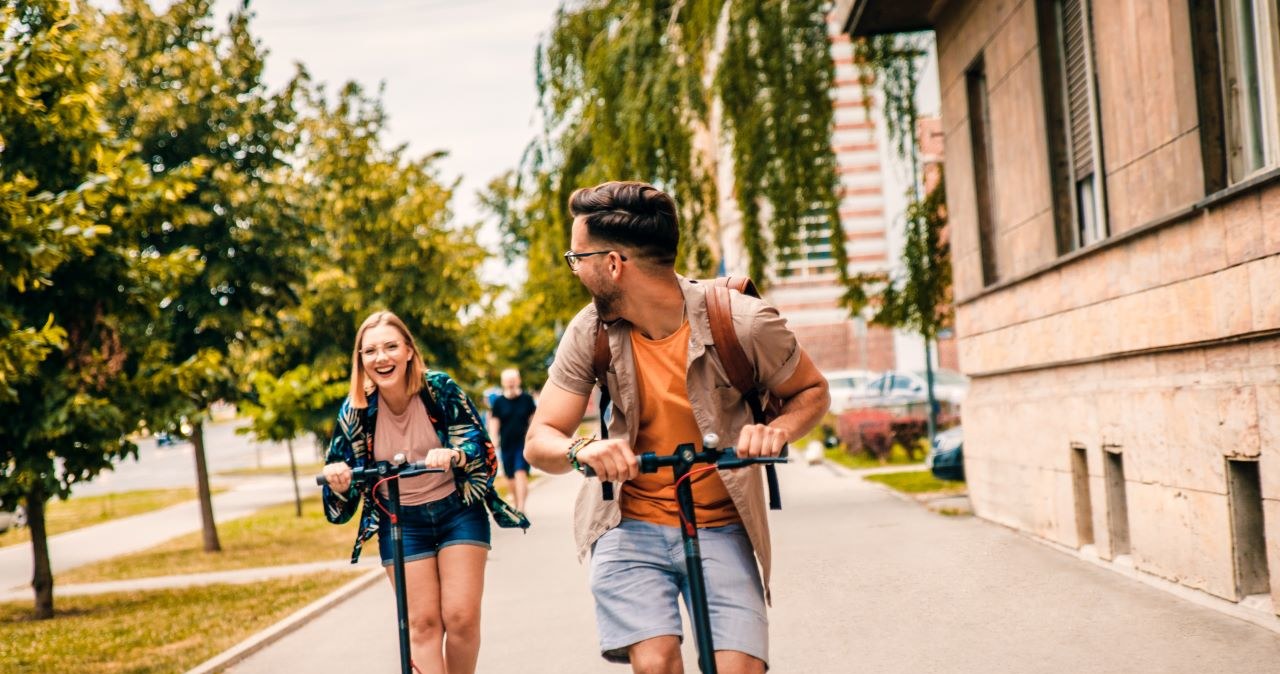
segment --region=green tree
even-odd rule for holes
[[[722,261],[722,227],[738,216],[751,275],[760,283],[803,232],[802,220],[817,215],[836,223],[837,183],[831,140],[833,113],[830,94],[835,72],[829,54],[824,2],[816,0],[661,0],[645,4],[616,0],[591,0],[562,7],[537,55],[537,81],[545,133],[528,151],[517,191],[504,194],[520,201],[496,215],[514,248],[528,250],[528,280],[511,313],[531,319],[520,332],[557,337],[554,326],[566,324],[586,296],[558,257],[568,246],[571,223],[566,211],[567,196],[576,188],[614,179],[645,179],[673,193],[681,209],[681,248],[678,269],[690,275],[711,276]],[[844,257],[844,237],[839,227],[832,227],[831,246],[837,260]],[[720,171],[723,160],[732,163],[731,171]]]
[[[197,164],[209,166],[184,201],[183,216],[175,220],[159,213],[148,223],[146,244],[161,253],[190,248],[197,251],[201,272],[188,283],[172,287],[162,303],[163,316],[149,327],[165,338],[173,388],[150,403],[167,411],[172,424],[180,417],[190,418],[206,552],[220,550],[208,484],[202,420],[210,404],[219,400],[238,401],[243,375],[237,374],[231,354],[240,344],[276,330],[275,316],[298,301],[293,292],[301,275],[297,254],[304,231],[288,193],[289,159],[298,139],[293,105],[301,84],[297,79],[279,92],[268,94],[262,81],[263,51],[249,31],[250,15],[244,10],[231,16],[224,31],[215,32],[210,0],[180,0],[158,15],[145,0],[123,0],[120,11],[107,15],[105,38],[111,58],[106,61],[109,118],[121,136],[137,139],[141,156],[156,177]]]
[[[691,273],[711,274],[720,257],[719,192],[728,189],[742,214],[742,230],[752,276],[763,282],[776,254],[795,242],[802,218],[815,212],[836,215],[836,163],[831,147],[833,65],[828,52],[824,2],[816,0],[672,0],[641,4],[620,0],[593,0],[560,10],[538,58],[538,79],[547,140],[532,156],[534,166],[549,165],[557,178],[542,189],[552,188],[557,214],[574,188],[615,178],[647,179],[673,192],[682,208],[682,266]],[[721,149],[731,148],[733,184],[716,185]],[[563,214],[551,219],[569,238]],[[833,245],[844,246],[842,236],[832,236]]]
[[[302,518],[302,498],[298,482],[297,464],[293,444],[294,440],[316,425],[315,414],[332,408],[335,400],[341,400],[346,391],[346,381],[330,381],[321,373],[314,372],[308,365],[299,365],[276,377],[264,371],[257,371],[252,375],[250,384],[255,395],[246,400],[240,409],[252,419],[250,425],[236,432],[247,431],[259,439],[286,443],[295,498],[296,515]]]
[[[192,189],[200,167],[193,165],[157,179],[132,154],[133,146],[114,139],[105,120],[98,65],[105,55],[95,47],[96,16],[63,0],[33,0],[0,6],[0,122],[0,418],[0,507],[22,502],[28,509],[34,564],[35,615],[39,618],[53,617],[53,585],[44,515],[48,499],[67,496],[73,487],[137,451],[126,436],[150,417],[143,401],[160,386],[155,363],[161,347],[143,327],[156,317],[164,289],[185,282],[201,266],[188,248],[162,251],[139,246],[147,219],[176,211],[176,202]]]
[[[480,301],[483,289],[476,275],[486,253],[475,242],[475,226],[454,226],[448,204],[454,190],[440,181],[435,166],[442,154],[411,158],[405,147],[385,148],[386,116],[379,98],[367,96],[357,84],[347,84],[329,101],[322,87],[309,92],[301,127],[308,141],[300,151],[296,202],[304,205],[303,220],[314,224],[310,250],[300,253],[307,273],[295,291],[301,303],[280,313],[281,331],[277,338],[261,341],[253,355],[255,402],[246,408],[254,418],[253,432],[260,437],[285,441],[308,431],[325,438],[349,384],[353,339],[359,323],[371,312],[386,308],[398,314],[413,332],[427,367],[448,370],[461,382],[475,381],[479,356],[463,318]]]
[[[475,343],[481,346],[475,353],[485,359],[476,368],[485,374],[484,382],[495,383],[502,368],[514,367],[520,370],[525,388],[538,389],[544,384],[551,357],[568,320],[590,297],[569,271],[560,257],[568,245],[557,236],[547,235],[556,227],[549,222],[550,215],[557,209],[548,202],[550,192],[531,188],[530,183],[512,171],[493,180],[479,196],[480,203],[502,234],[502,252],[507,265],[524,263],[526,278],[514,287],[496,289],[472,326]],[[503,295],[506,306],[500,310],[497,294]]]
[[[876,98],[873,89],[878,88],[887,131],[896,153],[911,168],[912,184],[907,194],[908,205],[905,215],[905,240],[899,273],[859,274],[849,280],[843,303],[856,315],[869,306],[873,309],[871,322],[890,327],[903,328],[921,335],[924,340],[929,419],[928,432],[931,441],[936,431],[937,415],[933,381],[932,346],[941,330],[950,326],[953,314],[950,251],[945,231],[947,225],[944,182],[939,174],[926,194],[919,158],[917,93],[922,62],[933,39],[927,34],[874,36],[853,41],[855,60],[868,75],[863,78],[864,98],[868,103]]]

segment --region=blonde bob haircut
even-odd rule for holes
[[[368,407],[367,396],[375,390],[375,385],[369,381],[365,373],[361,356],[362,341],[367,330],[382,325],[390,325],[398,331],[411,351],[405,382],[406,392],[410,395],[415,395],[422,389],[425,371],[420,354],[413,337],[401,319],[391,311],[378,311],[366,318],[358,329],[353,350],[352,367],[349,396],[353,407],[363,409]]]

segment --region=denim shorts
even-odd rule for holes
[[[593,545],[591,561],[591,585],[596,604],[596,617],[602,656],[610,662],[629,662],[628,647],[646,639],[668,635],[684,638],[677,597],[682,596],[688,609],[689,591],[683,543],[679,528],[624,518],[620,525],[602,535]],[[768,628],[763,589],[750,542],[742,524],[732,524],[721,527],[698,529],[714,646],[716,650],[738,650],[768,663]]]
[[[531,468],[524,455],[524,451],[523,447],[519,447],[510,449],[504,446],[500,451],[502,467],[505,477],[510,478],[514,478],[516,471],[522,471],[529,472]]]
[[[464,505],[461,495],[456,491],[441,499],[420,505],[405,506],[401,508],[402,535],[405,562],[433,557],[444,547],[463,544],[491,549],[490,525],[484,505],[478,498],[471,506]],[[378,530],[379,550],[383,566],[390,566],[394,563],[393,554],[393,545],[389,520],[384,514]]]

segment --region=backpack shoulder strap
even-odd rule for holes
[[[715,280],[706,293],[707,310],[711,332],[716,346],[716,352],[732,385],[744,396],[749,396],[756,388],[754,370],[737,336],[733,321],[730,289],[736,289],[731,282],[738,280],[751,284],[751,280],[744,277],[730,278],[721,277]]]
[[[767,396],[767,402],[762,400],[762,391],[755,384],[755,370],[738,339],[731,312],[731,289],[753,297],[759,297],[759,292],[749,277],[718,277],[706,292],[708,317],[718,356],[732,385],[740,392],[749,407],[755,424],[766,423],[780,413],[780,402],[774,396]],[[765,468],[769,497],[770,509],[777,510],[781,508],[780,492],[775,466],[769,463]],[[787,449],[784,445],[782,456],[786,456]]]
[[[608,368],[611,361],[611,351],[609,343],[607,326],[601,321],[597,321],[597,328],[592,363],[599,390],[599,438],[608,439],[608,427],[605,412],[611,401],[607,378]],[[601,487],[603,500],[610,501],[614,498],[613,484],[609,482],[602,482]]]
[[[593,355],[592,366],[600,390],[607,396],[608,392],[607,374],[609,365],[611,361],[611,351],[608,338],[607,326],[602,322],[598,321]]]
[[[599,411],[601,416],[600,427],[600,435],[603,439],[608,437],[607,425],[604,416],[604,411],[612,399],[608,387],[607,373],[611,359],[611,351],[609,343],[607,326],[602,321],[598,321],[592,363],[594,373],[599,391]]]
[[[751,278],[744,276],[727,276],[723,277],[717,277],[712,284],[715,287],[725,287],[739,292],[745,295],[758,298],[760,297],[760,293]]]

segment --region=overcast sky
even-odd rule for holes
[[[454,213],[462,223],[481,219],[474,193],[497,175],[518,164],[523,149],[535,134],[534,52],[539,39],[548,30],[559,0],[257,0],[250,5],[256,14],[251,30],[269,51],[265,80],[275,90],[291,76],[295,62],[303,62],[315,80],[326,82],[331,92],[348,80],[359,81],[371,93],[385,82],[384,104],[389,117],[389,142],[407,142],[414,156],[445,149],[450,155],[439,164],[444,181],[463,178],[453,202]],[[222,17],[238,6],[240,0],[217,0],[216,11]]]

